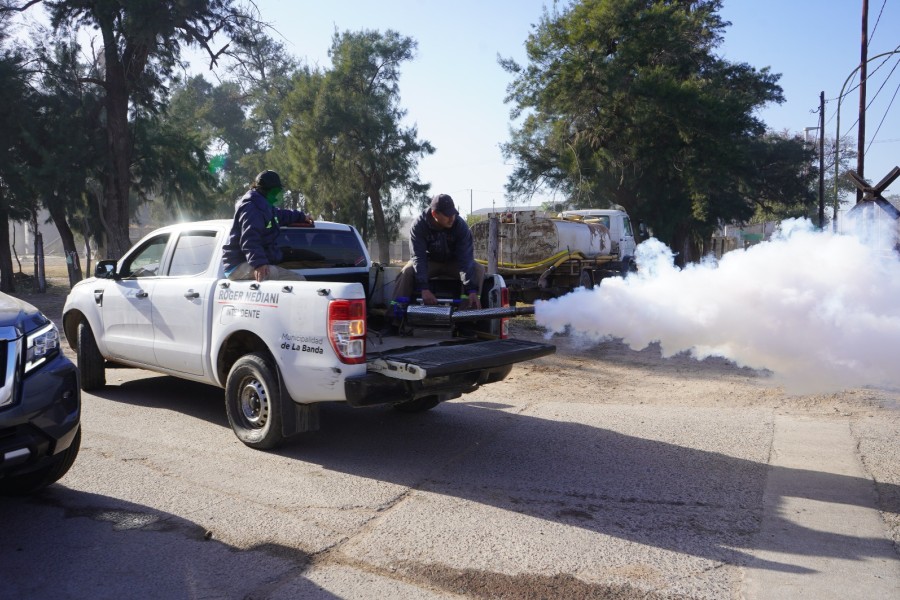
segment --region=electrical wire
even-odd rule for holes
[[[871,140],[866,148],[866,152],[868,152],[875,140],[875,139],[887,116],[893,103],[897,96],[898,92],[900,92],[900,85],[899,83],[896,89],[887,108],[884,113],[880,122],[873,135]]]
[[[868,103],[865,108],[866,112],[870,108],[884,87],[900,64],[900,57],[891,70],[885,78],[881,85]],[[859,116],[856,120],[848,129],[846,136],[859,122]],[[885,63],[890,57],[890,56],[885,58]]]
[[[870,35],[868,36],[867,43],[867,48],[869,47],[877,29],[879,23],[885,7],[887,0],[884,0],[882,6],[880,10],[877,18]]]

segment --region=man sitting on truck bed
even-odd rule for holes
[[[414,291],[418,291],[425,305],[437,305],[437,300],[429,285],[429,278],[440,276],[461,278],[464,290],[468,296],[467,308],[480,308],[479,300],[485,268],[474,260],[472,235],[465,220],[459,218],[452,197],[446,194],[438,194],[432,198],[430,208],[424,211],[411,226],[410,237],[411,258],[401,271],[395,284],[394,299],[404,298],[411,299]]]
[[[279,176],[275,171],[267,170],[258,174],[250,190],[236,202],[233,225],[223,249],[223,261],[226,276],[233,280],[243,280],[254,279],[259,282],[266,279],[303,280],[303,276],[277,265],[282,259],[282,254],[276,243],[281,225],[300,223],[313,224],[312,220],[303,212],[275,207],[283,198],[283,187]]]

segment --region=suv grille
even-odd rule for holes
[[[10,404],[13,400],[18,364],[18,358],[20,354],[22,339],[17,337],[17,333],[15,329],[11,327],[0,328],[0,407]]]

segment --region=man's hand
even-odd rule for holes
[[[477,292],[472,292],[469,294],[468,305],[468,309],[480,309],[480,303]]]
[[[421,291],[421,297],[425,305],[437,305],[437,299],[433,293],[430,290],[426,289]]]
[[[265,280],[268,276],[269,272],[269,266],[266,264],[258,266],[254,270],[254,278],[257,282],[261,282]]]

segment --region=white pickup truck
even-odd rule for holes
[[[453,290],[443,305],[391,304],[390,291],[399,268],[373,264],[357,230],[349,225],[317,221],[313,227],[283,227],[278,242],[285,256],[281,265],[303,275],[307,281],[230,281],[224,277],[220,254],[232,221],[218,220],[166,226],[144,237],[118,261],[99,261],[94,277],[82,281],[72,288],[63,310],[63,327],[69,344],[76,352],[84,391],[104,387],[107,362],[146,369],[224,388],[228,419],[237,437],[251,448],[272,449],[289,436],[318,428],[318,403],[336,401],[358,406],[390,404],[403,411],[421,411],[506,377],[515,363],[553,353],[555,346],[507,338],[508,318],[521,310],[508,307],[508,293],[499,274],[486,277],[480,310],[458,310],[459,292]],[[401,335],[380,336],[377,327],[402,318]]]

